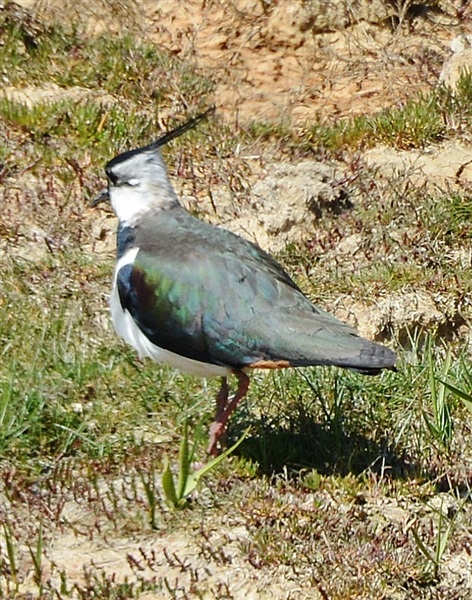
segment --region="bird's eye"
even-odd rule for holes
[[[118,185],[118,178],[116,174],[110,169],[106,169],[106,175],[110,182],[114,185]]]
[[[140,180],[136,178],[126,179],[124,180],[119,178],[119,176],[111,169],[106,169],[105,171],[108,179],[111,184],[115,187],[119,187],[123,186],[130,187],[135,187],[140,184]]]

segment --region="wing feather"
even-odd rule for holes
[[[119,277],[120,298],[146,336],[160,347],[195,360],[238,368],[259,364],[289,364],[295,366],[332,364],[374,372],[383,367],[392,368],[395,362],[395,354],[389,349],[359,337],[352,328],[311,303],[277,262],[256,246],[228,232],[193,218],[187,212],[161,216],[152,230],[160,232],[156,238],[145,239],[130,270],[123,279]],[[135,240],[141,239],[139,230]]]

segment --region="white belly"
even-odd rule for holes
[[[121,306],[116,281],[118,272],[123,266],[133,263],[139,250],[135,248],[126,253],[116,264],[112,293],[110,299],[110,306],[113,325],[115,330],[119,336],[136,349],[140,357],[148,357],[156,362],[168,365],[179,370],[184,373],[201,377],[226,376],[232,371],[226,367],[201,362],[181,356],[170,351],[161,348],[152,343],[143,333],[136,324],[130,313]]]

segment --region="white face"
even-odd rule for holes
[[[120,221],[126,225],[132,226],[136,220],[153,208],[155,203],[153,194],[146,194],[140,181],[139,182],[134,185],[130,185],[124,184],[117,186],[110,183],[109,190],[110,201],[114,211]]]
[[[175,205],[178,201],[174,191],[169,181],[162,157],[158,150],[125,154],[110,162],[107,166],[106,170],[109,181],[109,195],[112,206],[120,222],[132,227],[136,220],[152,210],[163,210]]]

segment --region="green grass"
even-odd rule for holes
[[[210,80],[198,76],[193,65],[183,63],[169,53],[159,51],[155,45],[138,42],[132,35],[121,34],[117,35],[107,34],[96,37],[86,37],[79,24],[66,28],[56,22],[33,32],[34,43],[28,43],[26,34],[27,22],[11,18],[7,15],[2,25],[2,37],[4,41],[0,49],[0,62],[8,66],[8,84],[19,86],[35,84],[41,86],[48,82],[67,88],[74,86],[95,90],[102,95],[106,93],[118,96],[121,100],[142,105],[150,102],[156,105],[167,104],[172,97],[178,96],[191,104],[198,103],[199,99],[209,93],[213,86]]]
[[[390,341],[400,352],[399,371],[371,378],[332,368],[253,373],[249,394],[230,422],[228,444],[236,442],[249,427],[249,434],[231,456],[201,476],[194,491],[177,484],[185,510],[169,510],[162,475],[180,472],[180,484],[201,466],[191,464],[188,448],[179,455],[182,438],[190,444],[195,462],[206,462],[205,448],[219,382],[194,379],[139,359],[111,331],[107,304],[113,265],[114,244],[110,214],[90,210],[86,203],[103,185],[102,164],[121,150],[149,142],[160,134],[162,115],[171,127],[178,115],[192,114],[212,103],[214,85],[191,64],[128,35],[86,36],[78,26],[45,25],[33,34],[24,20],[1,22],[0,60],[12,86],[57,84],[66,91],[80,85],[92,93],[28,105],[0,97],[0,200],[3,207],[0,246],[0,597],[24,599],[30,592],[42,598],[138,598],[148,592],[171,597],[232,597],[228,585],[208,578],[210,573],[244,573],[252,586],[293,582],[299,587],[336,599],[356,597],[448,597],[447,561],[466,552],[470,537],[470,356],[453,324],[466,314],[472,282],[467,250],[471,240],[472,203],[468,191],[414,189],[405,175],[383,181],[353,159],[346,158],[353,207],[338,214],[324,211],[307,246],[289,246],[279,257],[310,297],[324,306],[343,294],[368,303],[384,294],[426,290],[437,296],[448,293],[452,343],[441,338],[441,330],[398,330]],[[255,122],[240,132],[211,122],[166,149],[169,170],[197,200],[209,196],[216,186],[227,187],[235,201],[244,197],[249,169],[241,158],[246,144],[285,159],[310,153],[350,153],[380,143],[407,149],[462,135],[470,125],[471,79],[465,76],[455,97],[442,88],[377,115],[330,124],[313,123],[299,140],[288,123]],[[98,566],[98,558],[77,574],[54,553],[62,535],[71,534],[77,555],[98,553],[98,548],[125,548],[126,577]],[[362,242],[354,254],[336,255],[339,244],[357,233]],[[451,510],[439,513],[438,500]]]
[[[368,302],[373,292],[376,296],[392,292],[426,290],[456,298],[456,306],[461,306],[464,298],[472,289],[470,260],[467,250],[472,234],[469,215],[471,198],[467,190],[447,193],[443,190],[434,191],[412,187],[402,175],[389,181],[378,180],[375,173],[364,168],[361,181],[350,185],[350,194],[357,199],[355,210],[345,210],[340,217],[329,213],[322,215],[312,240],[308,240],[305,247],[288,247],[281,255],[282,261],[291,268],[304,283],[304,289],[317,301],[330,302],[343,293],[360,301]],[[338,246],[356,234],[361,240],[354,252],[338,253]],[[450,318],[455,319],[455,308],[451,299]]]
[[[330,154],[336,156],[345,151],[364,150],[380,144],[406,150],[420,148],[459,136],[466,137],[472,122],[471,100],[472,96],[472,73],[465,71],[455,91],[443,86],[422,95],[410,99],[395,107],[386,109],[373,116],[360,115],[335,121],[319,118],[314,124],[308,123],[301,134],[292,130],[287,122],[283,121],[279,123],[254,121],[244,130],[249,139],[256,139],[260,141],[280,140],[293,151],[310,151],[322,155]]]
[[[183,62],[169,52],[161,51],[153,44],[143,43],[126,34],[91,37],[84,34],[79,25],[53,23],[32,27],[27,17],[12,16],[7,9],[0,16],[2,42],[0,49],[0,62],[9,73],[4,85],[20,89],[33,86],[44,89],[53,83],[65,92],[65,97],[26,105],[7,97],[0,97],[0,121],[4,127],[0,138],[0,159],[6,158],[7,170],[14,172],[27,168],[36,171],[36,165],[53,168],[66,182],[70,182],[70,162],[80,167],[92,154],[93,164],[100,164],[119,150],[146,143],[159,131],[158,123],[167,112],[180,114],[190,107],[195,107],[194,113],[212,103],[213,83],[188,62]]]

